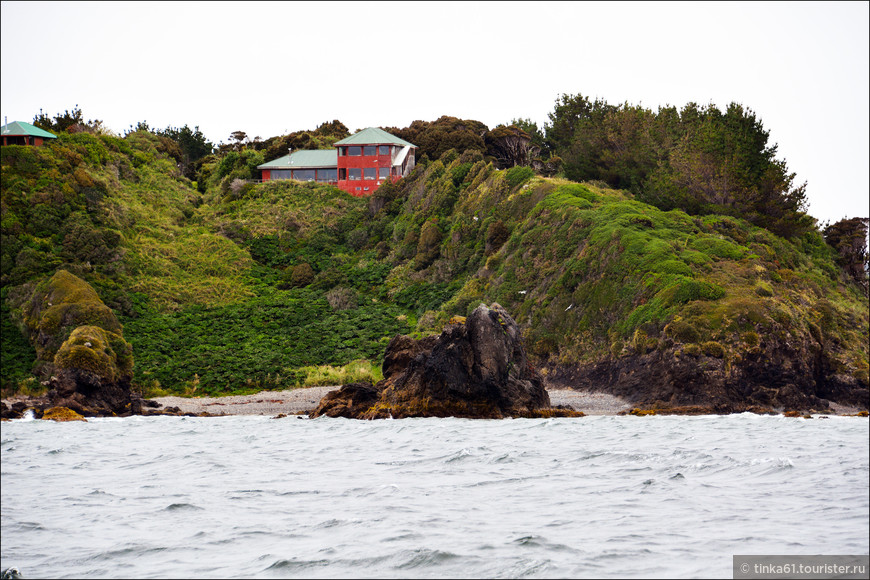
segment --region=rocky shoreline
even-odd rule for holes
[[[152,408],[158,413],[169,409],[178,409],[178,414],[201,416],[207,415],[213,416],[250,415],[268,416],[308,414],[317,407],[325,395],[340,388],[339,386],[321,386],[279,391],[263,391],[250,395],[239,395],[219,397],[201,397],[193,398],[173,396],[151,398],[158,406]],[[630,410],[632,406],[624,399],[603,393],[581,392],[568,389],[547,390],[553,406],[563,405],[588,415],[613,415]],[[30,407],[36,400],[23,397],[12,397],[1,402],[10,408],[17,403]]]
[[[218,397],[206,397],[190,398],[173,396],[153,398],[152,401],[160,405],[154,410],[161,411],[171,408],[178,408],[179,414],[199,416],[225,416],[244,415],[259,416],[300,415],[308,414],[316,408],[325,395],[340,388],[339,386],[320,386],[281,391],[262,391],[255,394]],[[630,414],[635,407],[625,399],[602,392],[586,392],[560,388],[547,389],[552,406],[562,405],[583,413],[588,416]],[[859,413],[861,409],[835,404],[830,404],[834,415],[853,415]],[[27,404],[31,399],[23,397],[15,397],[1,401],[9,407],[18,402]]]

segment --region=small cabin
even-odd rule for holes
[[[0,129],[0,135],[2,135],[2,145],[12,145],[41,146],[46,139],[57,139],[56,135],[25,122],[13,122],[3,125]]]
[[[335,150],[301,150],[259,166],[262,180],[289,179],[335,184],[341,189],[357,197],[372,195],[385,180],[395,180],[408,175],[415,165],[416,146],[378,128],[370,127],[335,143]]]

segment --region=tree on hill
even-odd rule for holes
[[[286,155],[291,151],[303,149],[309,150],[326,149],[332,149],[335,142],[350,136],[350,132],[346,126],[338,120],[321,123],[314,131],[299,131],[281,136],[271,137],[254,147],[263,151],[264,159],[268,162]]]
[[[679,208],[692,214],[721,213],[743,217],[780,235],[792,237],[811,230],[815,223],[805,212],[806,200],[805,185],[794,185],[795,174],[788,171],[785,161],[776,158],[777,146],[769,143],[769,134],[753,111],[733,102],[723,112],[711,104],[703,108],[691,102],[678,112],[674,107],[659,108],[658,112],[627,104],[612,106],[601,100],[592,101],[579,94],[559,97],[546,130],[546,137],[556,154],[563,159],[565,177],[577,181],[602,180],[612,187],[631,191],[640,200],[666,210]]]
[[[485,140],[485,136],[489,130],[485,124],[475,120],[466,120],[448,116],[443,116],[432,122],[416,120],[407,128],[384,127],[384,130],[417,146],[417,154],[420,159],[425,155],[430,159],[439,159],[443,153],[450,149],[454,149],[460,154],[469,150],[475,150],[485,153],[487,149]]]
[[[198,126],[191,130],[186,123],[182,128],[168,127],[161,131],[155,131],[156,134],[170,139],[177,143],[181,151],[182,157],[179,162],[184,175],[190,179],[195,179],[196,173],[196,163],[205,157],[212,154],[214,150],[214,145],[204,137]]]
[[[350,131],[343,123],[338,120],[334,120],[330,122],[325,122],[318,126],[314,133],[319,136],[328,137],[334,137],[338,140],[340,140],[350,136]]]
[[[538,155],[540,149],[532,144],[532,139],[530,135],[515,125],[506,126],[500,125],[485,134],[485,140],[487,147],[487,153],[494,157],[499,168],[504,169],[519,166],[527,166],[531,163],[531,159]]]
[[[32,125],[54,133],[67,132],[75,133],[76,132],[102,133],[107,132],[102,121],[97,119],[85,121],[81,110],[77,104],[70,113],[67,109],[62,113],[58,113],[52,118],[47,115],[40,110],[40,113],[34,117]]]
[[[870,293],[870,283],[868,283],[868,270],[870,270],[870,256],[867,245],[868,228],[870,228],[870,218],[861,218],[855,217],[850,219],[843,219],[825,228],[823,234],[826,242],[837,251],[838,261],[845,272],[864,290],[865,294]]]
[[[138,131],[143,131],[151,133],[161,138],[165,151],[175,158],[185,176],[191,180],[195,180],[198,167],[203,159],[214,152],[214,144],[207,140],[197,125],[193,130],[186,124],[180,128],[169,126],[164,129],[152,129],[146,121],[141,121],[136,124],[135,128],[131,125],[125,136]],[[168,139],[172,144],[166,143]]]
[[[233,131],[230,135],[230,140],[234,141],[233,148],[238,151],[242,146],[248,139],[246,132],[239,130]]]

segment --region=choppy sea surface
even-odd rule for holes
[[[867,554],[870,541],[870,494],[867,419],[842,417],[809,420],[747,414],[693,417],[589,417],[578,419],[491,420],[423,419],[368,421],[238,416],[217,418],[138,417],[66,423],[28,420],[2,422],[2,567],[16,566],[26,578],[467,577],[732,577],[732,554]]]

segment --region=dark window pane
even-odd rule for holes
[[[364,148],[363,155],[368,156],[372,156],[376,155],[376,146],[372,145],[370,146],[365,146]]]
[[[315,170],[311,169],[298,169],[293,171],[293,179],[301,181],[315,180]]]
[[[350,156],[357,156],[361,155],[361,150],[363,149],[359,146],[351,146],[347,148],[347,155]]]
[[[358,180],[362,178],[362,170],[359,168],[349,168],[349,179],[352,180]]]
[[[390,176],[390,168],[388,167],[382,167],[380,168],[379,169],[379,179],[384,179]]]
[[[376,168],[365,168],[364,171],[364,178],[368,180],[372,180],[376,178]]]
[[[291,179],[291,170],[287,169],[288,170],[271,170],[270,179]]]
[[[379,155],[389,155],[390,153],[390,146],[386,145],[380,145],[379,148]]]
[[[337,171],[339,171],[339,179],[342,180],[346,180],[347,178],[347,172],[346,168],[341,168]]]
[[[317,169],[317,176],[316,180],[319,182],[331,182],[336,181],[337,177],[337,169]]]

